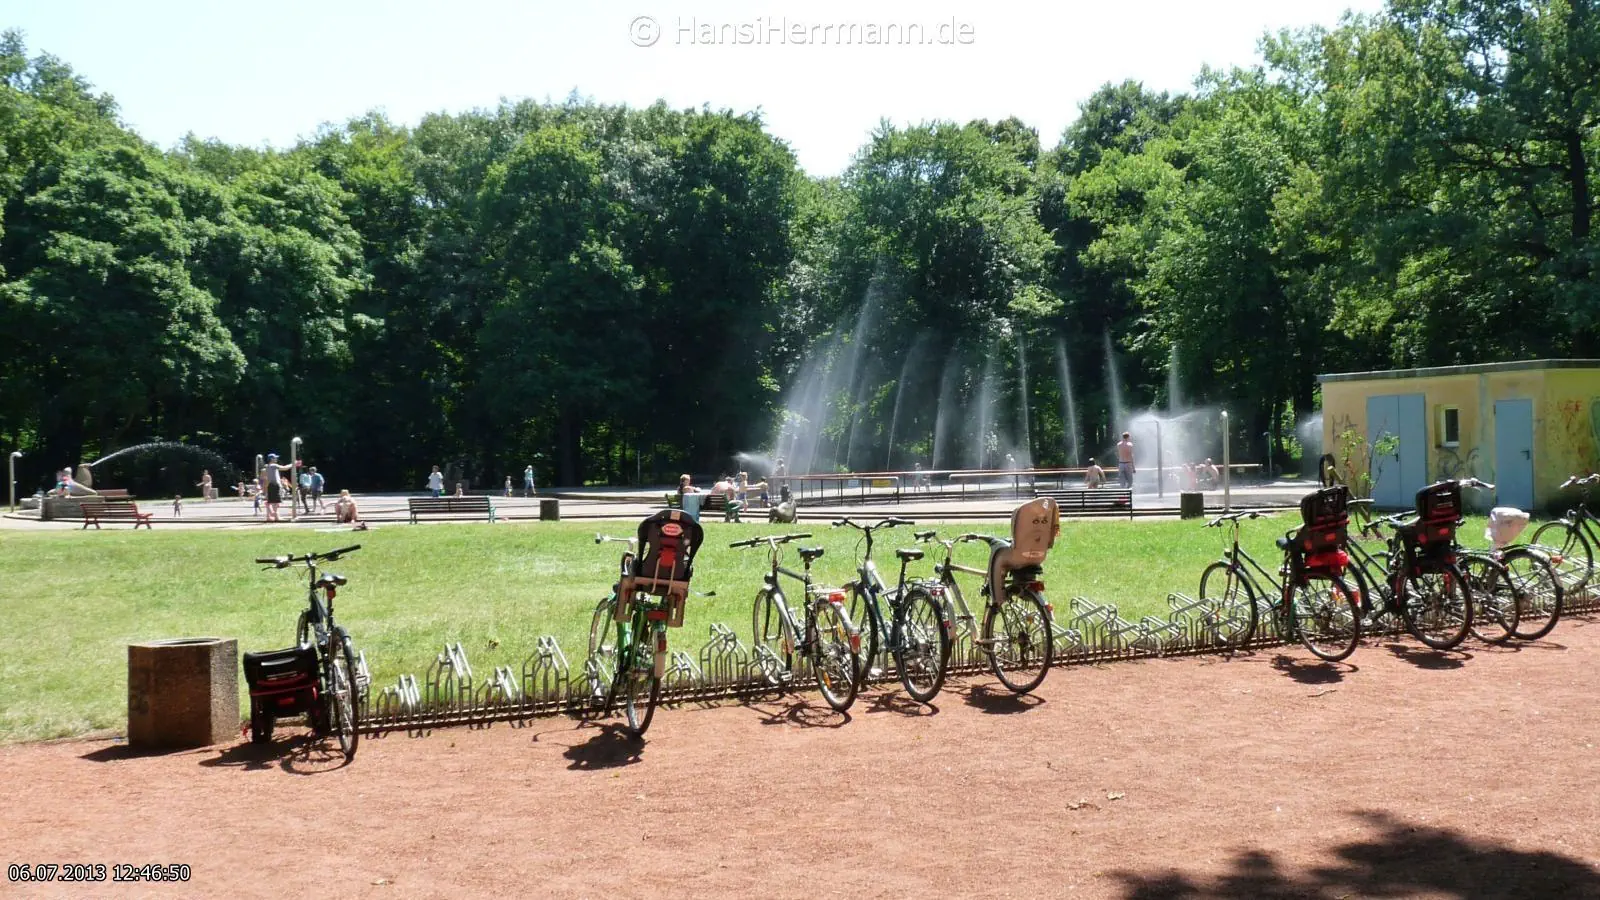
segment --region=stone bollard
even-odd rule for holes
[[[539,518],[543,521],[560,521],[559,502],[558,498],[540,498],[540,513]]]
[[[1204,494],[1200,492],[1190,492],[1186,491],[1180,493],[1180,519],[1200,518],[1204,516]]]
[[[135,749],[173,749],[199,747],[237,740],[240,730],[237,641],[233,639],[191,638],[131,644],[128,649],[128,745]]]

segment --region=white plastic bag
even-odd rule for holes
[[[1507,546],[1519,536],[1529,523],[1530,514],[1518,508],[1506,507],[1496,507],[1491,510],[1485,536],[1498,549]]]

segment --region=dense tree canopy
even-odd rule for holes
[[[20,34],[0,38],[0,323],[10,340],[0,360],[0,436],[27,452],[25,489],[56,468],[159,437],[204,446],[240,464],[298,434],[341,486],[415,488],[433,463],[482,486],[533,463],[546,483],[628,482],[725,469],[740,450],[805,449],[809,466],[904,467],[914,460],[993,462],[989,423],[1015,418],[1016,449],[1045,464],[1105,449],[1114,426],[1112,368],[1120,369],[1124,407],[1174,402],[1228,404],[1245,444],[1315,410],[1319,371],[1600,353],[1600,243],[1595,220],[1600,144],[1600,11],[1595,0],[1393,0],[1384,12],[1320,29],[1266,36],[1256,67],[1199,73],[1190,94],[1156,94],[1131,81],[1104,85],[1052,147],[1018,119],[880,126],[840,177],[808,178],[756,114],[523,101],[401,125],[371,113],[277,151],[191,139],[162,151],[120,124],[116,105],[51,55],[29,57]]]

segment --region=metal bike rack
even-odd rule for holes
[[[694,659],[687,652],[679,650],[671,650],[661,686],[663,692],[678,693],[695,693],[705,687],[705,678],[703,672]]]
[[[698,666],[705,688],[733,688],[744,684],[749,680],[752,669],[753,659],[750,649],[741,642],[733,629],[723,623],[712,623],[709,628],[709,639],[700,649],[698,656]]]
[[[427,672],[425,688],[428,709],[447,712],[468,711],[472,705],[474,683],[472,669],[460,641],[453,644],[447,643]]]
[[[519,697],[521,703],[530,713],[547,708],[558,708],[566,703],[573,689],[569,664],[554,635],[545,635],[537,638],[534,652],[524,661],[520,683]]]

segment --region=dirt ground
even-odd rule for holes
[[[1600,897],[1600,727],[1594,704],[1600,626],[1575,619],[1535,645],[1438,654],[1409,641],[1368,641],[1346,665],[1318,664],[1301,650],[1267,650],[1235,659],[1187,658],[1055,670],[1035,698],[1011,699],[981,676],[955,683],[927,710],[884,688],[863,696],[846,720],[811,697],[659,712],[646,743],[632,744],[610,728],[559,720],[364,740],[353,765],[300,740],[140,757],[109,741],[0,747],[0,857],[7,863],[189,863],[188,885],[4,885],[5,896],[274,897],[331,893],[352,897],[473,897],[941,896],[1114,898]]]

